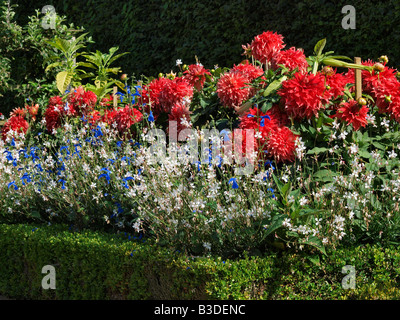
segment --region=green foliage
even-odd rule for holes
[[[33,9],[29,17],[25,17],[24,24],[19,24],[16,19],[16,12],[20,7],[7,1],[1,1],[0,13],[2,22],[0,26],[0,61],[1,59],[0,93],[2,96],[0,100],[0,112],[6,115],[14,108],[24,106],[28,100],[40,104],[41,108],[46,104],[50,94],[57,94],[57,88],[54,81],[57,69],[47,73],[43,72],[46,66],[46,61],[52,56],[61,57],[54,51],[56,50],[46,42],[57,37],[69,40],[73,37],[82,32],[83,28],[78,28],[71,24],[67,25],[63,16],[56,15],[55,20],[55,28],[44,29],[42,26],[42,15],[39,11]]]
[[[176,252],[172,252],[150,243],[142,243],[138,240],[129,240],[127,235],[114,235],[84,230],[79,232],[62,225],[51,226],[37,225],[0,225],[0,275],[0,292],[13,298],[46,300],[107,299],[202,299],[234,300],[247,299],[333,300],[362,299],[399,299],[400,265],[400,254],[395,247],[363,246],[331,249],[328,256],[314,255],[310,256],[305,252],[297,252],[287,251],[260,256],[251,256],[245,253],[241,258],[223,261],[220,257],[188,257]],[[41,282],[44,275],[41,271],[44,265],[53,265],[56,270],[56,290],[42,290]],[[356,272],[355,289],[343,289],[342,284],[343,277],[342,268],[346,265],[352,265]]]

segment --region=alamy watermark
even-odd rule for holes
[[[236,164],[235,175],[246,175],[251,174],[254,170],[254,165],[257,155],[254,129],[234,129],[233,132],[227,129],[220,131],[216,129],[202,129],[200,132],[194,129],[187,128],[182,130],[178,133],[176,121],[169,121],[168,138],[166,133],[160,129],[150,129],[146,134],[145,138],[150,144],[150,153],[152,162],[161,164],[168,160],[176,160],[189,159],[190,163],[195,164],[227,164],[231,165]],[[178,156],[178,151],[176,147],[178,142],[186,142],[184,153],[184,157]],[[167,149],[167,139],[170,143]]]
[[[356,11],[353,5],[347,5],[342,8],[342,14],[347,14],[343,17],[341,25],[343,29],[356,29]]]
[[[41,26],[45,29],[55,29],[56,27],[56,12],[54,6],[50,5],[47,5],[43,7],[41,11],[41,12],[46,15],[42,18]]]
[[[43,289],[47,290],[50,289],[56,289],[56,274],[55,267],[51,265],[45,265],[42,269],[42,274],[46,274],[43,278],[41,284]]]
[[[351,265],[346,265],[342,267],[342,272],[343,274],[347,274],[342,280],[342,288],[347,290],[348,289],[355,289],[356,279],[356,274],[355,267]]]

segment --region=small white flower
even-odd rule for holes
[[[357,154],[358,152],[358,146],[353,143],[352,143],[350,147],[349,148],[351,154]]]
[[[308,199],[307,199],[304,197],[300,199],[300,205],[303,206],[307,204],[308,203]]]
[[[203,244],[203,248],[204,246],[207,250],[211,250],[211,244],[208,242],[204,242]]]
[[[254,136],[256,138],[261,139],[262,137],[262,135],[260,131],[257,131]]]
[[[182,65],[182,60],[181,59],[177,59],[176,62],[176,66]]]
[[[388,152],[389,156],[389,158],[396,158],[397,156],[397,155],[394,151],[393,149],[391,152]]]

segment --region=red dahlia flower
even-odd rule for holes
[[[238,73],[248,78],[249,82],[250,82],[259,77],[263,75],[264,73],[263,69],[252,64],[250,64],[248,60],[245,60],[245,62],[238,65],[236,65],[228,72],[233,73]]]
[[[85,89],[81,86],[77,88],[74,91],[69,94],[67,99],[68,103],[72,105],[79,115],[86,115],[90,114],[94,109],[95,104],[96,106],[97,101],[97,97],[95,93],[91,91],[85,91]]]
[[[377,82],[371,92],[375,99],[376,104],[380,113],[391,113],[394,105],[400,102],[400,85],[399,81],[389,78],[384,78]]]
[[[172,107],[170,114],[168,115],[169,121],[176,121],[177,123],[177,132],[178,136],[181,131],[187,128],[191,128],[191,120],[190,115],[191,113],[188,107],[182,104],[176,104],[176,105]]]
[[[267,140],[272,132],[278,128],[278,123],[269,112],[265,113],[261,112],[257,107],[253,107],[247,112],[239,118],[240,121],[239,128],[243,129],[242,134],[243,134],[242,143],[242,151],[245,152],[246,148],[246,129],[254,130],[254,145],[255,151],[260,151],[265,150]]]
[[[374,88],[379,82],[382,79],[392,80],[396,80],[396,70],[385,66],[383,70],[379,72],[375,70],[371,72],[366,70],[362,70],[362,80],[363,92],[368,93],[366,94],[371,94]],[[346,75],[348,79],[348,83],[354,83],[354,69],[350,69]],[[375,62],[369,60],[364,62],[363,60],[362,65],[367,66],[374,66]],[[352,87],[352,91],[354,91],[354,87]]]
[[[109,110],[105,110],[104,114],[101,121],[106,123],[111,126],[115,121],[115,117],[117,113],[117,110],[111,109]]]
[[[151,105],[152,112],[156,120],[162,111],[162,106],[159,100],[160,93],[166,84],[169,80],[169,79],[161,77],[162,78],[157,78],[151,81],[148,85],[143,88],[142,92],[142,96],[140,99],[140,103],[147,105],[144,108],[146,112],[149,112]]]
[[[336,117],[345,121],[348,123],[353,125],[353,128],[356,132],[361,126],[365,127],[368,123],[366,118],[369,108],[364,105],[362,106],[355,100],[348,100],[350,101],[341,103],[334,117]]]
[[[279,68],[279,65],[283,65],[291,71],[293,71],[297,68],[299,72],[305,73],[307,72],[308,64],[303,49],[296,49],[295,47],[291,47],[289,50],[280,51],[273,57],[272,62],[272,68],[275,70]]]
[[[110,94],[102,98],[100,102],[100,106],[104,107],[109,106],[111,106],[113,103],[113,95]]]
[[[211,77],[211,73],[200,64],[193,64],[188,66],[188,68],[185,72],[184,70],[184,74],[183,78],[188,81],[190,85],[194,87],[198,91],[202,90],[204,83],[206,79],[206,75],[210,75]]]
[[[178,103],[182,103],[184,98],[192,99],[193,93],[193,89],[189,83],[184,78],[178,77],[172,80],[168,78],[161,90],[158,98],[164,112],[169,113],[174,105]]]
[[[257,60],[264,64],[268,62],[272,61],[273,57],[282,49],[286,46],[283,42],[283,36],[276,33],[269,31],[267,31],[255,37],[251,44],[251,52],[253,57]]]
[[[128,105],[127,105],[123,108],[118,109],[116,114],[115,114],[114,118],[117,124],[117,128],[121,135],[125,134],[126,133],[130,134],[130,127],[134,124],[141,121],[142,119],[142,113],[138,110]]]
[[[29,126],[28,122],[21,116],[17,115],[19,116],[11,116],[3,126],[1,132],[3,141],[6,141],[7,135],[11,130],[15,132],[19,133],[23,132],[24,134],[28,131]]]
[[[284,126],[285,127],[279,127],[275,130],[271,131],[267,144],[266,148],[268,152],[268,156],[272,158],[277,162],[292,162],[295,160],[296,140],[298,136],[293,133],[289,128]]]
[[[239,107],[243,102],[247,100],[251,97],[252,91],[248,85],[249,79],[241,73],[237,72],[228,72],[223,75],[219,78],[217,85],[217,93],[219,98],[224,106],[229,107]]]
[[[31,104],[33,105],[29,106],[28,105],[25,107],[28,112],[34,121],[36,120],[36,117],[38,113],[39,108],[39,104],[34,104],[36,105]]]
[[[329,74],[326,75],[326,84],[328,87],[328,93],[332,98],[336,98],[343,95],[344,93],[345,87],[348,82],[348,77],[343,74],[339,73],[336,73],[336,70],[333,70],[333,72]]]
[[[315,75],[308,73],[304,74],[297,72],[292,79],[288,79],[282,83],[282,87],[278,92],[285,104],[285,109],[289,116],[298,119],[308,118],[309,120],[313,116],[318,116],[318,111],[324,107],[324,104],[329,102],[329,96],[326,92],[324,76],[319,73]]]

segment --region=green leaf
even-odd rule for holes
[[[322,170],[320,170],[313,174],[313,178],[317,181],[329,182],[333,181],[333,177],[337,175],[336,174],[330,170],[324,169]]]
[[[276,80],[275,80],[269,84],[269,85],[265,90],[263,94],[264,96],[268,96],[269,95],[273,92],[279,89],[282,83],[282,82],[286,81],[287,77],[288,76],[284,76],[280,78]]]
[[[371,143],[378,149],[385,151],[385,146],[378,142],[374,141]]]
[[[315,147],[312,149],[307,151],[307,154],[319,154],[325,152],[326,152],[330,149],[323,147]]]
[[[56,62],[52,63],[46,67],[45,72],[48,72],[50,69],[61,66],[64,64],[61,62]]]
[[[324,48],[326,44],[326,38],[325,38],[321,40],[317,42],[317,43],[314,48],[314,51],[315,55],[319,56],[321,55]]]
[[[285,214],[278,214],[280,215],[275,215],[272,219],[271,223],[267,229],[264,233],[264,237],[266,237],[281,227],[285,218],[287,218],[287,215]]]
[[[312,246],[316,248],[326,256],[327,256],[325,248],[323,245],[321,240],[315,236],[308,236],[310,237],[306,240],[301,242],[300,243]]]
[[[61,71],[63,72],[58,73],[56,77],[56,81],[58,90],[63,94],[64,94],[68,86],[71,82],[73,74],[67,71]]]

